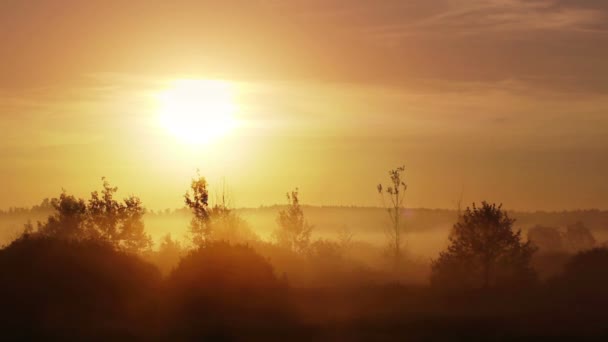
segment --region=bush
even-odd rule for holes
[[[231,245],[225,242],[215,242],[194,250],[181,260],[169,277],[167,284],[169,293],[167,299],[171,320],[168,332],[172,338],[234,338],[248,336],[278,336],[282,333],[279,327],[286,328],[290,316],[287,301],[286,284],[275,276],[273,269],[269,262],[249,247],[244,245]]]
[[[79,339],[94,336],[107,339],[120,338],[132,338],[146,333],[146,322],[150,317],[149,305],[155,296],[161,280],[158,270],[135,256],[117,251],[107,243],[85,240],[68,240],[59,238],[25,235],[0,251],[0,291],[3,296],[3,309],[0,314],[3,337],[24,339],[45,337]]]
[[[581,252],[573,256],[565,265],[563,274],[559,277],[563,285],[567,287],[570,293],[576,295],[589,295],[599,299],[608,300],[608,296],[605,289],[608,288],[608,248],[596,248],[587,251]]]

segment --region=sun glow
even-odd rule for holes
[[[234,86],[228,82],[216,80],[177,80],[170,87],[161,93],[159,97],[160,105],[160,122],[165,129],[177,138],[187,143],[198,145],[212,142],[229,134],[236,126],[235,114],[238,109],[234,99]]]

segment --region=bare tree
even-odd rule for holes
[[[391,225],[387,232],[390,253],[394,259],[395,265],[399,264],[402,257],[401,247],[402,243],[402,236],[403,224],[401,218],[404,207],[403,208],[405,193],[407,186],[402,178],[402,174],[405,170],[405,166],[402,166],[389,171],[390,181],[389,185],[385,189],[382,184],[378,184],[377,189],[382,198],[383,204],[387,211],[390,219]],[[389,201],[386,200],[387,197]]]

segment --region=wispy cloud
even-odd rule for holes
[[[569,4],[553,0],[535,0],[531,1],[517,0],[455,0],[437,6],[434,12],[424,16],[412,16],[405,7],[393,7],[403,12],[400,18],[389,17],[393,22],[372,22],[360,27],[361,30],[380,39],[392,41],[415,35],[482,35],[506,33],[512,33],[519,34],[531,31],[586,31],[607,32],[602,24],[607,18],[607,9]]]

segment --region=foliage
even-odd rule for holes
[[[326,263],[332,263],[339,262],[343,260],[343,256],[344,251],[341,246],[339,242],[334,241],[326,239],[318,239],[312,243],[310,247],[310,256],[313,258],[317,258],[322,261]]]
[[[570,251],[576,253],[585,250],[592,249],[596,244],[596,240],[591,232],[587,229],[583,223],[579,221],[566,227],[565,238],[567,246]]]
[[[378,193],[382,196],[383,204],[387,211],[391,222],[390,228],[386,230],[389,251],[394,259],[396,265],[398,265],[402,257],[401,246],[403,242],[402,239],[402,233],[403,225],[401,218],[403,211],[404,196],[407,189],[407,186],[403,180],[402,174],[405,170],[405,166],[402,166],[389,171],[390,182],[386,189],[379,183],[377,187]],[[384,197],[388,197],[390,201],[388,205]]]
[[[499,206],[482,201],[482,207],[467,208],[461,218],[454,226],[449,238],[450,243],[446,251],[442,252],[437,260],[432,263],[432,273],[431,280],[434,285],[441,287],[455,287],[484,288],[505,286],[530,281],[533,277],[533,272],[530,266],[530,261],[535,249],[529,241],[524,243],[521,240],[521,231],[513,232],[513,226],[514,220]]]
[[[528,232],[528,239],[532,241],[542,252],[561,252],[566,251],[570,253],[576,253],[582,251],[591,249],[596,246],[596,240],[591,232],[581,221],[568,225],[564,231],[551,227],[546,227],[538,225],[531,228]]]
[[[151,328],[146,326],[149,305],[157,294],[161,279],[159,272],[153,266],[142,261],[136,255],[119,251],[106,241],[86,239],[79,240],[36,234],[25,234],[0,251],[0,291],[3,295],[3,304],[0,313],[0,326],[4,340],[128,340],[133,333],[144,334]]]
[[[532,242],[538,248],[540,252],[546,253],[563,251],[565,247],[564,244],[564,238],[558,228],[536,225],[528,230],[528,240]]]
[[[286,284],[275,276],[273,266],[252,248],[244,245],[232,245],[226,242],[209,242],[203,247],[196,248],[183,258],[167,279],[168,301],[174,309],[172,313],[173,320],[171,329],[184,339],[216,339],[222,337],[232,341],[234,335],[245,336],[249,334],[256,336],[269,334],[279,334],[276,329],[277,322],[281,322],[287,318],[288,308],[285,304]]]
[[[210,222],[211,210],[209,206],[209,198],[208,183],[204,177],[199,176],[197,179],[192,180],[190,188],[190,191],[185,194],[185,202],[192,212],[193,216],[190,225],[190,232],[192,240],[195,246],[201,246],[210,240],[210,237],[212,230]]]
[[[169,274],[172,269],[177,265],[180,259],[184,255],[185,251],[180,242],[172,238],[171,234],[167,234],[160,240],[158,251],[150,251],[144,255],[148,260],[158,267],[163,275]]]
[[[596,248],[580,252],[573,256],[565,265],[563,274],[560,277],[568,287],[568,289],[581,292],[585,291],[595,295],[602,294],[604,299],[608,299],[608,295],[606,295],[605,291],[608,284],[608,248]]]
[[[304,217],[304,213],[300,204],[298,188],[287,194],[288,205],[286,209],[281,210],[278,215],[277,220],[279,227],[274,233],[274,237],[279,245],[289,249],[297,253],[306,253],[309,248],[313,226],[308,223]]]
[[[345,225],[344,225],[338,234],[338,243],[340,247],[344,254],[348,254],[351,250],[353,246],[353,242],[354,234],[350,229],[350,228]]]
[[[102,192],[93,191],[88,202],[83,199],[79,199],[64,192],[57,198],[50,200],[56,214],[49,217],[44,224],[39,223],[37,233],[42,235],[76,240],[91,239],[97,239],[111,243],[114,247],[132,252],[139,252],[150,248],[152,244],[150,236],[146,234],[143,219],[145,211],[139,197],[131,196],[120,202],[113,197],[119,188],[110,186],[106,179],[102,178],[103,186]],[[31,230],[31,225],[25,228]]]
[[[89,233],[85,224],[87,217],[87,205],[85,201],[63,192],[59,197],[51,200],[51,204],[55,210],[55,214],[49,217],[45,224],[39,224],[38,229],[39,233],[46,236],[54,236],[62,238],[81,239],[88,237],[93,234]]]
[[[238,243],[257,240],[258,238],[245,221],[236,214],[226,203],[226,195],[222,194],[220,203],[210,206],[208,184],[204,177],[199,176],[191,182],[190,191],[185,194],[185,203],[190,209],[193,215],[190,225],[190,235],[192,242],[195,246],[203,246],[214,241],[228,241],[234,243]]]

